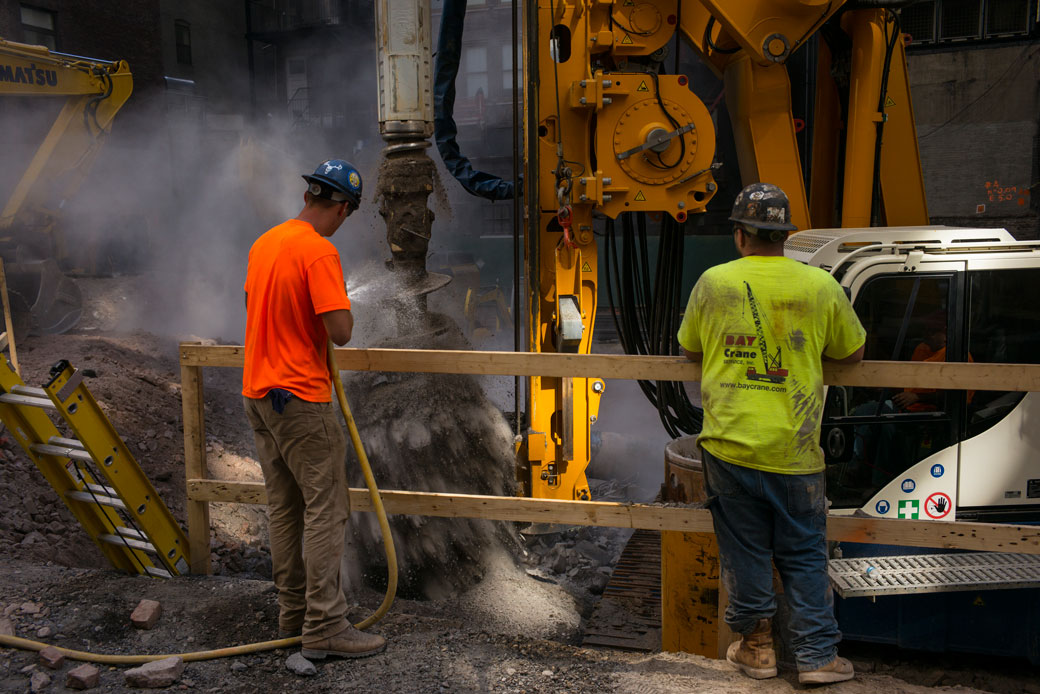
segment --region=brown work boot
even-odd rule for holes
[[[772,640],[771,623],[769,619],[760,619],[750,634],[743,635],[741,640],[730,645],[727,652],[727,660],[735,666],[746,675],[754,679],[764,679],[777,676],[776,658]]]
[[[363,657],[377,654],[384,650],[386,643],[385,639],[380,636],[363,632],[349,625],[345,630],[331,637],[312,641],[304,640],[302,644],[301,653],[305,658],[312,660],[319,660],[329,657],[352,658]]]
[[[851,680],[854,676],[854,668],[849,660],[836,656],[830,663],[814,670],[799,672],[799,682],[803,684],[825,684]]]

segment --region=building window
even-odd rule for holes
[[[177,61],[178,64],[192,66],[191,36],[190,24],[182,20],[175,21],[175,42]]]
[[[479,90],[486,99],[488,95],[487,52],[485,46],[469,47],[464,48],[465,92],[465,98],[475,98]]]
[[[1037,22],[1031,20],[1031,7],[1036,7],[1035,0],[927,0],[905,7],[900,14],[902,30],[909,35],[915,45],[1007,38],[1028,35]]]
[[[985,32],[987,37],[1009,36],[1022,35],[1028,33],[1029,27],[1029,8],[1030,0],[988,0],[986,8],[986,19]]]
[[[52,50],[57,49],[55,13],[23,4],[20,9],[25,44],[42,45]]]
[[[502,45],[502,62],[503,88],[511,93],[513,84],[513,67],[511,45]],[[517,54],[519,70],[520,70],[519,80],[521,87],[523,82],[522,69],[522,61],[519,60],[521,47],[517,45]]]

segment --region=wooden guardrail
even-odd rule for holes
[[[680,381],[700,381],[700,365],[677,357],[343,348],[334,353],[341,370],[490,375],[574,377]],[[647,504],[576,501],[384,490],[382,496],[387,513],[513,521],[638,528],[688,532],[712,532],[710,513],[703,509]],[[209,502],[266,504],[264,484],[207,479],[203,393],[203,367],[242,368],[243,346],[204,346],[198,343],[181,343],[180,349],[189,543],[192,573],[209,573]],[[831,515],[828,520],[828,538],[839,541],[1040,554],[1040,526],[891,519]],[[824,364],[825,383],[832,385],[1014,391],[1040,391],[1040,365],[868,361],[853,365]],[[373,511],[366,489],[351,489],[352,511]]]

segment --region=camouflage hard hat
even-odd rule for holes
[[[790,223],[791,215],[789,201],[785,193],[778,186],[767,183],[755,183],[744,187],[735,200],[729,220],[747,228],[761,238],[775,242],[783,239],[785,234],[773,233],[767,234],[762,231],[787,232],[795,230],[796,226]]]

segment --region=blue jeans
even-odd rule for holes
[[[791,475],[765,472],[724,462],[702,448],[706,488],[719,548],[723,582],[730,596],[724,619],[734,632],[746,634],[752,631],[759,619],[771,618],[777,609],[772,579],[772,562],[779,572],[790,609],[790,630],[796,662],[800,671],[813,670],[829,663],[836,655],[841,636],[833,611],[833,596],[827,572],[825,474]]]

